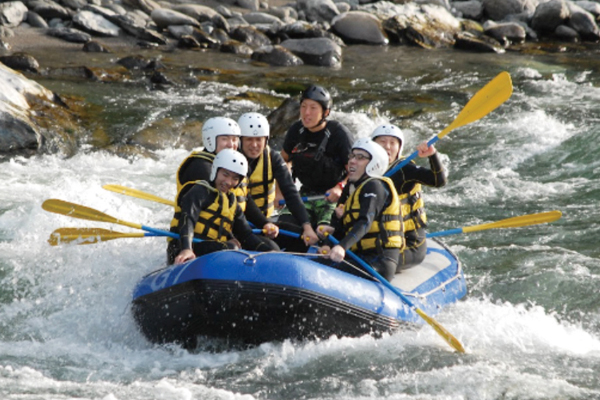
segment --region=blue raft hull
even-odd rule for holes
[[[368,275],[358,272],[350,273],[318,263],[308,255],[302,256],[283,253],[258,253],[242,251],[222,251],[200,257],[186,264],[170,266],[143,277],[134,290],[132,308],[134,317],[144,335],[153,343],[178,343],[187,348],[194,348],[199,336],[224,339],[232,344],[251,345],[288,339],[302,340],[328,337],[332,335],[356,337],[366,334],[380,334],[398,329],[404,323],[423,323],[422,319],[394,293]],[[424,262],[397,275],[392,284],[401,290],[414,305],[433,316],[444,306],[455,302],[466,295],[466,284],[460,263],[455,255],[437,240],[428,239],[428,253]]]

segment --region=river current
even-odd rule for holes
[[[100,106],[113,133],[124,137],[159,118],[187,116],[202,120],[219,114],[236,118],[246,111],[272,112],[249,101],[222,101],[244,90],[272,93],[264,82],[273,79],[306,83],[314,79],[331,89],[334,99],[333,117],[345,123],[358,137],[368,135],[377,124],[391,121],[407,131],[406,154],[450,124],[471,96],[502,70],[511,73],[515,92],[505,104],[481,120],[451,132],[436,145],[450,174],[446,188],[424,190],[431,232],[552,210],[562,210],[563,218],[550,224],[469,233],[443,238],[463,263],[469,291],[464,300],[441,311],[434,317],[466,346],[467,354],[455,354],[428,325],[375,338],[338,338],[300,343],[268,343],[246,350],[216,349],[207,342],[192,354],[175,346],[153,346],[138,331],[128,309],[132,291],[141,276],[161,266],[166,255],[164,238],[119,239],[91,245],[50,246],[46,239],[58,227],[112,227],[104,223],[78,220],[41,210],[45,199],[57,198],[91,207],[124,220],[160,228],[168,227],[172,214],[168,206],[105,191],[102,184],[120,184],[171,199],[175,192],[174,171],[189,152],[172,147],[157,151],[154,158],[124,158],[84,146],[76,156],[65,159],[59,156],[18,157],[0,163],[0,398],[17,400],[64,399],[140,400],[157,399],[417,399],[421,400],[544,399],[600,399],[600,222],[600,162],[595,152],[600,136],[600,67],[596,53],[517,54],[485,55],[442,50],[430,51],[400,47],[378,48],[358,46],[345,48],[344,65],[339,71],[311,67],[275,69],[222,59],[223,66],[260,77],[254,84],[206,80],[197,87],[155,91],[129,85],[39,81],[58,93],[77,94]],[[126,227],[112,226],[116,231],[131,231]]]

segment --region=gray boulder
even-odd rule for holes
[[[531,22],[531,27],[538,32],[543,32],[552,33],[559,25],[564,24],[570,15],[569,8],[565,0],[551,0],[547,2],[540,4],[536,9]]]
[[[14,1],[12,2],[0,3],[0,25],[8,27],[15,27],[17,26],[26,19],[28,9],[23,2],[19,1]]]
[[[334,18],[331,23],[331,27],[332,31],[342,38],[346,44],[362,44],[385,45],[389,42],[388,38],[383,28],[380,20],[375,16],[366,12],[360,11],[352,11],[340,15]]]
[[[159,29],[165,29],[172,25],[189,25],[197,27],[201,27],[199,21],[180,12],[173,10],[162,8],[160,9],[156,9],[151,12],[150,16]]]
[[[183,4],[175,5],[171,8],[176,11],[186,15],[200,22],[211,21],[218,13],[211,8],[206,6],[195,4],[185,3],[187,4]]]
[[[569,2],[568,5],[570,12],[570,17],[568,22],[568,26],[577,31],[583,40],[596,41],[600,38],[600,31],[593,15],[577,5]]]
[[[297,6],[298,12],[303,14],[305,19],[310,22],[324,22],[328,23],[336,16],[340,13],[335,3],[331,0],[297,0]]]
[[[73,17],[73,23],[78,27],[94,35],[112,37],[118,37],[121,31],[119,27],[102,16],[89,11],[78,11]]]
[[[78,43],[88,43],[91,39],[91,35],[85,32],[72,28],[60,27],[55,28],[49,28],[46,33],[50,36],[58,38],[69,42]]]
[[[302,59],[305,64],[330,67],[340,67],[342,63],[342,48],[332,40],[327,38],[311,38],[307,39],[290,39],[281,43],[281,45]]]
[[[509,15],[513,14],[528,13],[530,14],[535,12],[537,5],[538,7],[539,0],[483,0],[482,5],[484,15],[495,21],[500,21],[505,19]]]
[[[266,46],[258,49],[252,53],[251,58],[253,60],[275,66],[292,66],[303,65],[304,63],[301,58],[300,58],[284,47],[279,45],[273,46]]]

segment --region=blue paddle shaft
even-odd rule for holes
[[[151,235],[146,235],[149,236],[165,236],[170,237],[175,239],[179,239],[180,235],[176,233],[168,231],[158,229],[150,227],[143,225],[141,225],[141,229],[142,229],[153,234]],[[193,238],[193,242],[198,243],[204,241],[201,239],[197,238]],[[261,233],[261,229],[253,229],[252,232],[256,234]]]
[[[356,261],[368,272],[394,293],[400,297],[402,301],[406,303],[410,307],[414,309],[416,308],[401,292],[369,265],[363,260],[350,250],[347,250],[346,253],[352,257]],[[336,246],[340,242],[331,235],[327,236],[331,242]]]
[[[457,228],[453,229],[431,233],[427,233],[426,236],[428,238],[434,237],[445,236],[456,234],[460,234],[463,233],[463,228]]]
[[[393,168],[389,170],[384,174],[386,177],[390,177],[400,170],[403,167],[418,156],[418,151],[416,151],[406,158]],[[434,137],[428,141],[428,146],[432,146],[434,144],[439,140],[439,136]]]

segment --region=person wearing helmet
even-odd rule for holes
[[[167,251],[168,262],[177,264],[192,260],[198,256],[221,250],[242,248],[250,250],[264,251],[279,250],[278,246],[273,242],[268,243],[254,235],[251,228],[246,220],[233,191],[246,176],[248,168],[247,161],[242,154],[232,149],[224,149],[217,154],[211,166],[211,173],[208,181],[202,180],[185,184],[178,195],[177,203],[180,209],[177,218],[177,225],[170,230],[180,234],[180,239],[170,241]],[[194,237],[203,240],[198,243],[193,242]]]
[[[288,130],[285,136],[281,154],[284,160],[291,164],[293,177],[298,179],[302,185],[300,191],[302,196],[313,197],[317,195],[325,196],[320,199],[306,202],[305,206],[309,214],[313,226],[328,222],[331,218],[336,203],[345,184],[346,176],[345,168],[352,145],[352,136],[347,128],[341,122],[328,120],[331,108],[331,97],[327,90],[320,86],[311,86],[302,93],[300,104],[300,120],[294,123]],[[298,224],[286,208],[280,214],[280,220]]]
[[[345,259],[346,250],[350,249],[362,258],[388,280],[392,280],[396,272],[400,253],[404,246],[402,220],[400,216],[400,202],[392,181],[383,175],[388,167],[388,157],[384,149],[369,138],[361,138],[354,143],[348,164],[348,184],[341,195],[335,215],[330,226],[324,225],[318,228],[318,234],[333,234],[340,243],[331,248],[326,245],[320,248],[320,252],[327,255],[331,261],[338,263]]]
[[[178,193],[187,182],[194,182],[200,180],[208,181],[210,176],[212,163],[216,155],[222,150],[227,148],[237,150],[239,142],[240,130],[237,122],[229,118],[223,117],[213,117],[204,122],[202,129],[202,137],[204,149],[201,151],[194,151],[181,163],[176,174],[177,188]]]
[[[424,142],[417,147],[419,157],[425,157],[429,159],[430,168],[421,167],[412,162],[404,166],[390,177],[399,195],[401,203],[401,212],[404,224],[404,231],[406,246],[400,257],[398,271],[417,265],[425,258],[427,250],[425,230],[427,219],[424,209],[424,202],[422,194],[422,185],[433,187],[443,187],[446,183],[446,175],[442,164],[435,148]],[[371,138],[385,149],[388,155],[391,169],[402,161],[401,155],[404,142],[404,134],[396,125],[385,124],[377,127],[371,134]]]
[[[301,225],[286,224],[281,228],[301,234],[305,244],[297,244],[295,239],[278,235],[276,242],[282,247],[290,251],[306,251],[306,245],[311,245],[317,242],[318,238],[312,227],[306,210],[286,164],[279,153],[272,152],[267,143],[270,132],[268,119],[259,113],[251,112],[242,115],[238,120],[241,131],[241,150],[248,160],[249,166],[249,175],[248,191],[252,199],[260,211],[259,216],[249,217],[252,210],[249,206],[246,211],[246,217],[254,223],[253,219],[259,221],[257,226],[266,226],[275,209],[274,205],[276,188],[275,182],[281,191],[292,214]],[[260,223],[260,216],[264,220]]]

